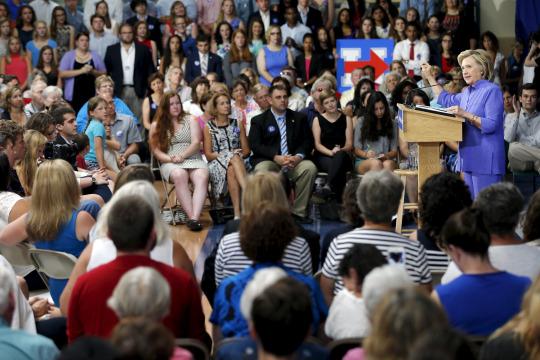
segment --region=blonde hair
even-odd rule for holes
[[[214,82],[210,88],[210,92],[211,91],[217,94],[227,94],[225,95],[229,96],[229,90],[226,84],[219,82]]]
[[[46,38],[50,38],[50,33],[49,28],[46,22],[42,20],[36,20],[34,24],[34,29],[36,29],[38,25],[42,24],[45,25],[46,31],[45,36]],[[36,40],[38,35],[36,30],[35,32],[34,30],[33,39],[34,40]]]
[[[504,334],[513,332],[525,349],[530,359],[536,359],[540,357],[540,343],[538,340],[540,337],[540,275],[536,279],[525,294],[523,299],[521,311],[493,334],[490,339],[496,338]]]
[[[53,240],[58,234],[62,226],[68,222],[71,217],[73,211],[79,207],[80,197],[80,189],[73,170],[70,164],[64,160],[58,159],[44,162],[38,167],[32,191],[32,199],[28,217],[27,232],[30,239],[35,240]]]
[[[24,134],[24,141],[26,148],[24,157],[16,167],[16,171],[26,195],[29,196],[32,194],[32,188],[35,178],[37,169],[38,151],[47,143],[47,138],[39,132],[35,130],[27,130]]]
[[[220,97],[226,97],[228,100],[230,105],[231,101],[231,97],[227,94],[219,93],[214,93],[214,94],[211,99],[209,112],[212,116],[216,117],[218,115],[217,112],[217,102]]]
[[[420,336],[434,329],[448,327],[448,322],[442,309],[426,295],[414,287],[395,289],[388,293],[377,307],[374,315],[372,331],[364,342],[364,347],[368,360],[406,360],[411,347]]]
[[[270,38],[270,34],[273,29],[275,29],[279,30],[280,34],[281,37],[282,33],[280,26],[276,25],[270,25],[268,29],[266,30],[265,34],[265,38],[268,44]]]
[[[251,82],[251,78],[255,79],[254,83],[251,83],[250,86],[253,90],[253,87],[259,84],[260,84],[259,79],[253,68],[249,67],[242,69],[239,74],[243,74],[249,77]],[[249,76],[248,74],[249,72]]]
[[[319,102],[322,106],[322,104],[326,99],[331,98],[336,98],[336,93],[331,89],[327,89],[322,91],[319,98]]]
[[[267,201],[278,206],[282,206],[288,208],[289,206],[286,194],[278,174],[277,173],[261,171],[249,176],[248,176],[245,189],[242,198],[242,210],[243,214],[247,214],[259,204],[263,201]]]
[[[472,57],[475,62],[480,65],[482,69],[481,73],[482,79],[492,80],[494,72],[493,68],[493,64],[491,61],[487,51],[480,49],[475,50],[466,50],[460,53],[457,58],[458,63],[461,67],[464,59]]]
[[[114,84],[115,85],[113,80],[110,76],[106,75],[102,75],[97,77],[94,83],[95,85],[95,89],[99,89],[104,83],[111,83],[113,88],[114,88]]]

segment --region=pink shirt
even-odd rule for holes
[[[217,0],[197,0],[198,19],[198,23],[202,25],[211,25],[216,22],[221,9],[221,1]]]

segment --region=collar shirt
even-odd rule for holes
[[[505,121],[505,140],[508,142],[518,142],[524,145],[540,148],[540,113],[536,110],[528,114],[524,109],[521,109],[518,117],[517,113],[507,114]]]
[[[265,31],[269,29],[270,23],[270,12],[269,9],[266,13],[259,11],[262,21],[263,22]]]
[[[52,12],[55,7],[59,4],[53,1],[43,0],[34,0],[29,4],[34,10],[37,19],[42,20],[46,22],[49,27],[51,22],[52,16]]]
[[[429,61],[430,53],[428,45],[424,42],[420,40],[413,41],[414,47],[414,58],[410,60],[410,53],[411,41],[406,39],[397,43],[394,49],[393,54],[393,60],[399,60],[403,62],[405,66],[407,71],[413,70],[415,75],[421,75],[421,64]]]
[[[135,45],[133,42],[127,50],[122,43],[120,46],[122,64],[123,70],[123,85],[134,85],[134,76],[135,54]]]

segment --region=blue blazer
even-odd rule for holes
[[[201,71],[199,53],[198,51],[195,51],[189,55],[187,59],[185,71],[185,79],[189,84],[197,77],[201,76]],[[213,53],[209,52],[208,55],[208,65],[207,72],[214,72],[218,74],[218,80],[223,82],[223,75],[222,62],[221,57]]]

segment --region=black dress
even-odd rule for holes
[[[348,152],[340,151],[332,157],[328,156],[317,151],[315,154],[315,162],[319,170],[328,173],[327,182],[334,193],[338,196],[339,201],[346,183],[346,173],[352,169],[352,161]],[[338,144],[341,148],[345,146],[346,138],[347,119],[345,115],[341,114],[339,118],[334,122],[330,122],[322,115],[318,115],[320,130],[320,141],[323,146],[331,150]]]
[[[47,73],[44,71],[41,72],[45,75],[47,85],[50,86],[57,86],[58,80],[58,71],[52,71],[48,73]]]
[[[18,32],[19,38],[24,49],[26,50],[26,47],[27,43],[33,40],[33,36],[34,30],[26,31],[27,30],[22,30],[22,28],[17,28]]]
[[[74,86],[73,97],[71,101],[71,104],[76,113],[78,113],[81,107],[91,98],[95,95],[95,83],[94,85],[95,78],[93,74],[87,73],[79,75],[74,78]],[[77,70],[81,69],[85,65],[90,65],[94,67],[93,59],[91,59],[84,63],[80,63],[75,60],[73,70]]]

